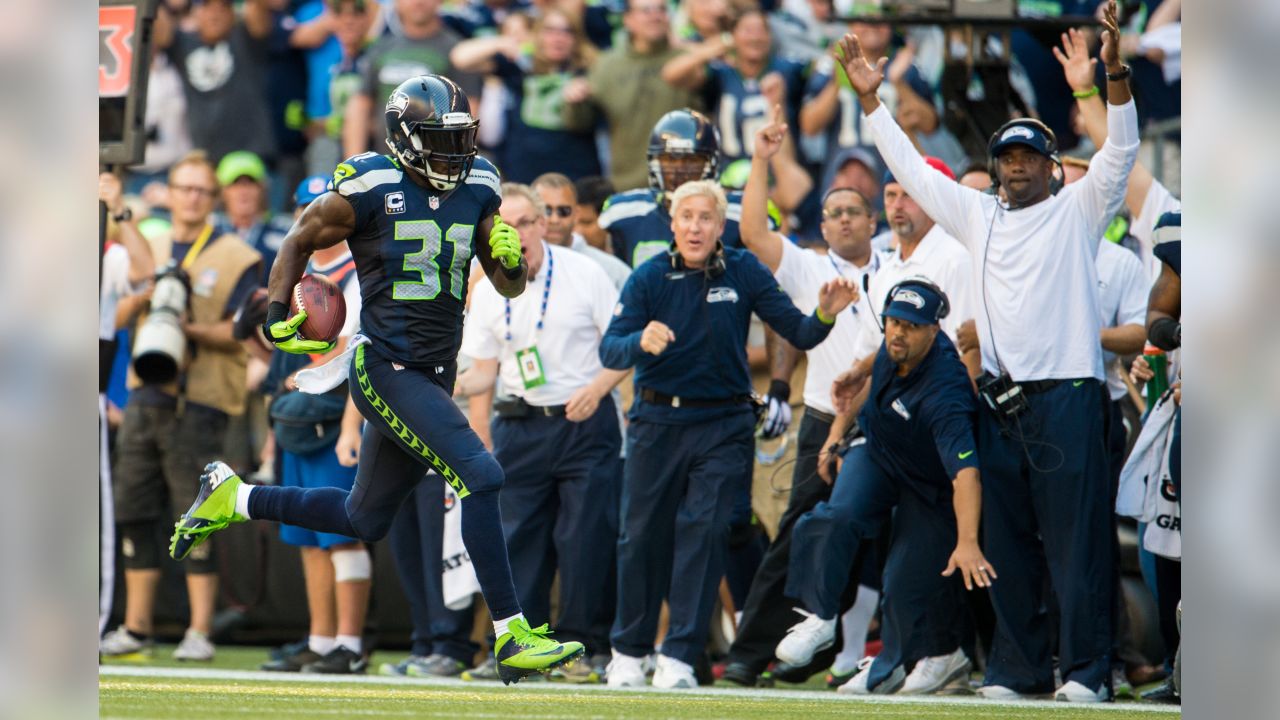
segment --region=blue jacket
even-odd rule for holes
[[[635,367],[636,398],[629,417],[667,424],[693,424],[747,410],[747,404],[713,408],[675,408],[642,402],[641,389],[689,399],[723,399],[752,393],[746,348],[751,314],[756,313],[779,334],[802,351],[812,348],[826,338],[832,326],[801,313],[767,270],[752,253],[736,248],[724,249],[725,273],[712,279],[701,271],[677,272],[667,252],[642,263],[629,278],[599,349],[603,365],[614,370]],[[657,357],[639,348],[644,328],[654,319],[670,327],[676,339]]]
[[[889,358],[883,342],[874,361],[870,392],[857,420],[866,435],[869,456],[896,481],[902,482],[930,501],[951,498],[952,482],[962,468],[978,467],[975,438],[976,400],[968,375],[951,340],[940,331],[922,362],[905,377],[896,376],[896,364]]]

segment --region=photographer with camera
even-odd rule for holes
[[[245,412],[246,353],[233,336],[231,316],[258,284],[260,255],[234,235],[221,233],[210,221],[219,189],[213,164],[198,150],[177,161],[168,174],[173,231],[151,242],[158,272],[148,311],[138,318],[129,383],[133,390],[118,437],[113,473],[116,525],[122,540],[125,571],[126,605],[124,624],[101,640],[100,653],[105,656],[149,655],[152,643],[153,608],[161,573],[160,523],[195,500],[202,468],[222,452],[229,417]],[[208,547],[192,554],[187,567],[187,587],[190,600],[190,624],[173,657],[180,660],[211,660],[215,651],[208,638],[214,614],[217,578]]]
[[[1111,700],[1110,656],[1112,613],[1111,506],[1106,467],[1104,385],[1095,257],[1100,239],[1124,199],[1127,179],[1137,154],[1139,139],[1136,114],[1127,82],[1131,70],[1119,61],[1115,2],[1106,6],[1101,56],[1108,74],[1108,137],[1084,179],[1055,193],[1056,140],[1044,124],[1030,119],[1012,120],[995,133],[987,146],[994,177],[1006,199],[984,194],[939,177],[924,161],[875,95],[883,79],[883,61],[874,67],[863,56],[856,36],[847,35],[839,44],[846,73],[858,94],[879,150],[894,175],[924,210],[973,252],[981,309],[977,314],[984,374],[979,380],[978,446],[982,454],[984,551],[1007,579],[991,588],[998,627],[982,694],[989,698],[1012,699],[1051,692],[1068,702],[1101,702]],[[1064,684],[1055,691],[1044,582],[1047,571],[1060,608],[1058,655]]]

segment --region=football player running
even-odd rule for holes
[[[375,542],[385,536],[399,507],[428,469],[433,469],[456,490],[463,507],[462,535],[494,622],[499,675],[505,684],[570,662],[583,654],[581,643],[551,640],[546,625],[530,629],[517,602],[497,504],[504,473],[451,400],[471,258],[475,255],[499,294],[516,298],[525,288],[527,272],[517,231],[496,215],[501,202],[498,170],[476,154],[477,120],[471,115],[468,97],[450,78],[428,74],[406,80],[388,98],[385,114],[389,155],[366,153],[351,158],[337,167],[329,190],[308,207],[286,237],[269,279],[270,308],[263,332],[282,350],[297,353],[325,352],[330,343],[298,336],[305,312],[286,320],[288,300],[313,251],[347,240],[356,263],[362,292],[361,337],[353,338],[349,352],[353,399],[367,422],[363,435],[356,481],[350,492],[334,488],[256,487],[244,484],[224,462],[208,465],[195,503],[176,525],[169,553],[178,560],[230,522],[272,520]],[[336,386],[348,369],[344,363],[327,383]]]

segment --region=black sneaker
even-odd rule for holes
[[[303,638],[303,639],[274,648],[270,652],[270,659],[274,661],[283,659],[301,652],[309,648],[309,638]]]
[[[362,655],[354,652],[344,646],[338,646],[323,657],[302,667],[302,673],[335,674],[364,674],[367,668],[368,660]]]
[[[751,669],[746,663],[734,661],[725,665],[722,676],[723,679],[744,687],[756,687],[759,679],[759,674]]]
[[[1181,701],[1180,695],[1176,690],[1171,679],[1167,679],[1165,682],[1153,689],[1147,691],[1141,694],[1141,698],[1145,701],[1166,704],[1176,704],[1180,705]]]
[[[289,655],[263,663],[259,668],[264,671],[275,672],[301,672],[305,666],[322,660],[322,656],[304,645],[300,650]]]

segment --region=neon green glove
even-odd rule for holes
[[[304,311],[291,318],[268,324],[264,327],[267,336],[280,350],[294,354],[323,354],[329,352],[336,346],[336,342],[328,342],[320,340],[307,340],[298,336],[297,331],[306,319],[308,314]]]
[[[516,228],[503,222],[500,216],[495,215],[494,223],[489,238],[489,244],[492,256],[496,259],[506,268],[510,270],[518,266],[522,258],[522,252],[519,235]]]

